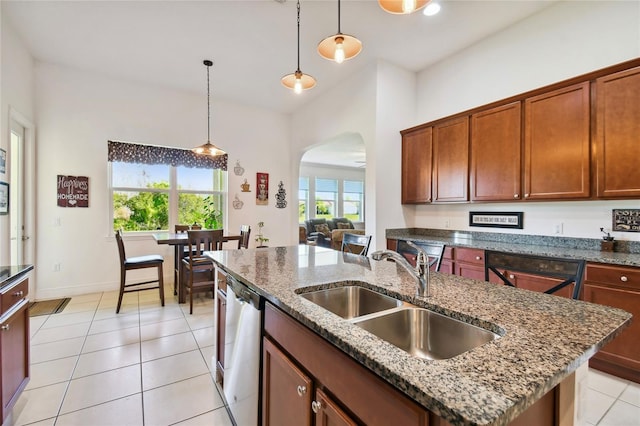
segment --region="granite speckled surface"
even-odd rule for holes
[[[453,231],[418,228],[407,228],[405,229],[387,229],[385,238],[392,239],[440,242],[450,246],[464,247],[524,254],[581,259],[591,262],[606,263],[624,266],[640,266],[640,242],[626,241],[616,241],[616,252],[600,251],[600,240],[592,239],[497,233],[483,232]]]
[[[219,267],[248,285],[267,299],[417,402],[453,424],[468,425],[503,425],[516,417],[585,362],[600,348],[615,337],[630,321],[631,315],[621,310],[433,272],[431,279],[432,297],[415,298],[415,280],[402,268],[391,262],[374,260],[319,247],[301,245],[266,249],[226,250],[206,253]],[[433,361],[416,358],[387,342],[299,296],[301,292],[350,284],[360,285],[489,329],[500,334],[501,338],[450,359]]]

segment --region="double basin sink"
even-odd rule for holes
[[[346,286],[299,294],[300,296],[326,309],[414,356],[425,359],[435,360],[451,358],[496,339],[501,336],[483,328],[422,308],[407,303],[383,294],[358,286]]]

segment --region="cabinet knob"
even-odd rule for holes
[[[322,407],[322,403],[319,401],[312,401],[311,405],[312,409],[313,412],[317,414],[321,409]]]
[[[24,296],[24,292],[22,291],[18,291],[13,294],[14,297],[22,297]]]
[[[10,326],[9,324],[5,324],[0,327],[0,329],[3,331],[8,331],[10,330]]]
[[[481,256],[477,256],[476,255],[475,260],[481,260],[482,259]]]
[[[528,192],[527,194],[526,192],[524,195],[525,198],[528,198],[529,196]]]
[[[623,282],[627,282],[628,280],[628,278],[627,277],[623,275],[623,276],[620,277],[620,280]]]
[[[513,279],[516,277],[512,274],[510,274],[509,277],[509,279]]]
[[[514,193],[514,198],[518,198],[519,196],[520,195],[516,193],[515,195]]]
[[[298,387],[297,385],[297,392],[300,397],[302,397],[305,393],[306,395],[306,386],[299,385]]]

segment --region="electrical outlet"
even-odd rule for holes
[[[553,230],[554,234],[559,235],[563,234],[563,223],[556,223],[554,226]]]
[[[59,263],[55,263],[53,266],[53,272],[60,272],[61,268],[61,264]]]
[[[450,228],[450,221],[451,220],[447,219],[445,221],[445,228]]]

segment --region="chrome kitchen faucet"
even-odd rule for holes
[[[380,260],[391,259],[411,273],[411,276],[416,279],[417,289],[416,295],[420,297],[430,297],[429,270],[429,257],[425,251],[422,248],[410,241],[406,241],[408,245],[417,250],[416,264],[415,268],[409,263],[405,257],[394,251],[387,250],[377,251],[371,254],[372,259],[379,261]]]

